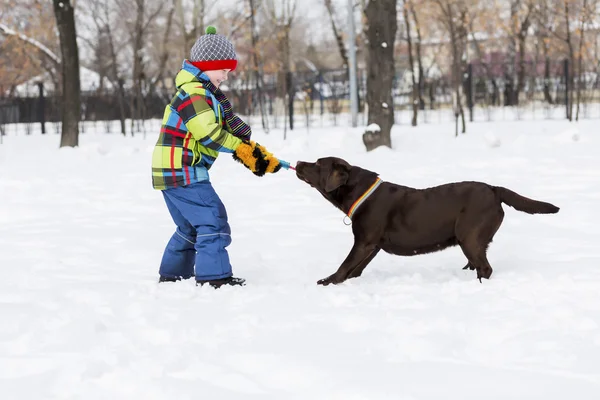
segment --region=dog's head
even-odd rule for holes
[[[334,157],[319,158],[315,163],[301,161],[297,163],[296,170],[297,177],[316,189],[324,195],[332,192],[348,182],[349,176],[352,166],[342,159]]]
[[[317,190],[331,203],[342,211],[347,212],[350,205],[371,185],[377,174],[373,172],[350,164],[342,159],[334,157],[319,158],[315,163],[301,161],[297,163],[296,170],[296,174],[299,179],[304,181]]]

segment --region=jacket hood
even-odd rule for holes
[[[176,87],[179,88],[183,85],[187,83],[196,82],[201,83],[209,80],[208,76],[195,66],[191,64],[188,60],[184,60],[182,66],[181,70],[176,74],[175,81]]]

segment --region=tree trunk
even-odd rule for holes
[[[105,23],[104,28],[106,31],[111,60],[110,72],[111,76],[111,82],[113,85],[113,90],[116,94],[117,103],[119,108],[119,117],[121,132],[124,136],[126,135],[125,114],[125,94],[123,86],[123,79],[119,77],[117,56],[110,22],[109,11],[105,4],[103,10]]]
[[[578,79],[576,91],[576,113],[575,120],[578,121],[579,119],[581,96],[581,92],[583,61],[583,52],[585,36],[584,33],[585,24],[586,20],[585,19],[587,8],[587,0],[583,0],[583,8],[581,12],[581,22],[579,42],[579,47],[577,56],[578,60],[578,64],[577,73]]]
[[[495,78],[488,63],[484,61],[484,56],[482,51],[481,46],[474,33],[473,25],[470,26],[471,37],[477,56],[480,61],[480,66],[485,70],[485,74],[487,78],[492,84],[492,89],[491,98],[488,97],[489,93],[487,89],[486,90],[487,105],[495,106],[497,100],[499,96],[499,89]]]
[[[424,78],[424,69],[422,59],[422,53],[421,48],[422,38],[420,25],[418,17],[414,6],[414,2],[410,1],[410,9],[413,19],[415,23],[415,27],[417,35],[416,50],[417,59],[419,75],[418,76],[418,90],[419,108],[424,111],[425,108],[425,103],[423,99]]]
[[[343,32],[340,31],[334,18],[335,12],[332,2],[332,0],[324,0],[326,8],[327,8],[333,33],[336,41],[342,62],[346,69],[347,79],[350,80],[350,68],[351,68],[347,50],[344,41]],[[358,84],[356,87],[357,100],[360,102],[360,92]]]
[[[124,136],[126,135],[125,114],[125,94],[123,85],[124,83],[123,79],[119,77],[118,70],[118,64],[116,52],[115,48],[114,43],[110,29],[107,24],[108,33],[109,37],[109,45],[111,53],[112,63],[113,87],[116,83],[117,87],[117,100],[119,108],[119,116],[120,122],[121,132]]]
[[[287,23],[284,27],[284,59],[285,67],[284,65],[285,77],[285,93],[284,98],[286,101],[285,106],[289,111],[288,115],[289,119],[289,126],[290,130],[293,130],[294,119],[293,110],[293,100],[294,102],[293,94],[294,90],[292,86],[293,82],[291,72],[291,58],[290,37],[291,25]],[[284,139],[286,139],[287,133],[284,129]]]
[[[414,61],[412,47],[412,41],[410,23],[408,12],[409,4],[406,2],[410,0],[403,0],[403,14],[405,22],[406,30],[406,37],[408,46],[409,66],[411,74],[412,84],[412,104],[413,114],[411,122],[411,126],[417,126],[418,111],[419,107],[418,92],[414,68]]]
[[[186,17],[189,13],[189,3],[185,3],[186,9],[184,10],[183,0],[174,0],[177,13],[180,21],[182,32],[183,42],[182,40],[183,52],[187,58],[189,56],[191,47],[192,47],[200,35],[204,34],[205,0],[193,0],[193,5],[191,19],[191,30],[188,31],[186,27],[190,25],[186,22]]]
[[[344,65],[349,65],[349,61],[348,56],[344,42],[343,35],[338,29],[336,22],[334,18],[334,11],[332,3],[332,0],[324,0],[326,8],[327,8],[333,33]]]
[[[175,10],[175,6],[174,2],[170,6],[167,17],[167,21],[164,33],[162,43],[162,52],[160,56],[159,61],[158,71],[155,78],[152,83],[155,88],[158,83],[160,83],[164,89],[165,85],[164,78],[166,65],[169,58],[169,40],[171,36],[171,31]]]
[[[516,68],[516,74],[511,71],[510,98],[506,99],[509,105],[519,105],[520,95],[525,85],[525,46],[530,24],[531,6],[526,3],[527,13],[521,22],[519,12],[522,6],[521,0],[511,1],[510,8],[510,23],[511,29],[510,52],[513,56],[513,67]],[[516,76],[516,86],[513,82]]]
[[[568,48],[569,54],[569,65],[570,63],[569,73],[567,77],[568,84],[567,85],[568,89],[567,95],[568,103],[569,103],[567,108],[568,112],[568,120],[572,122],[573,116],[573,97],[574,69],[576,64],[575,61],[575,57],[571,35],[570,15],[569,2],[565,0],[564,7],[565,11],[566,33],[566,43]]]
[[[80,98],[80,84],[79,61],[78,49],[76,39],[76,29],[74,15],[74,10],[71,4],[70,0],[53,0],[54,10],[57,26],[59,33],[62,62],[62,132],[61,136],[60,147],[74,147],[78,146],[79,125],[81,105]]]
[[[554,102],[550,90],[550,59],[548,46],[544,39],[543,49],[545,62],[544,65],[544,88],[543,88],[545,100],[551,105],[555,103]]]
[[[250,21],[251,25],[251,38],[253,58],[257,95],[258,95],[262,126],[267,135],[269,132],[268,120],[266,117],[264,102],[263,88],[264,86],[262,68],[262,64],[259,59],[258,50],[259,52],[258,43],[258,37],[255,26],[256,20],[256,9],[255,0],[249,0],[250,11],[251,15]]]
[[[130,100],[130,105],[132,113],[131,118],[131,135],[134,136],[134,124],[138,119],[137,129],[139,132],[140,128],[139,121],[142,117],[142,104],[143,100],[142,95],[141,84],[143,71],[141,51],[143,46],[143,28],[145,9],[145,0],[136,0],[136,13],[137,11],[133,39],[133,66],[132,70],[133,94]]]
[[[525,88],[525,75],[526,71],[525,62],[525,53],[526,31],[520,33],[519,36],[518,70],[517,77],[517,84],[515,93],[514,104],[517,105],[519,104],[519,99],[521,91]]]
[[[458,33],[459,27],[455,25],[452,7],[452,5],[448,5],[448,22],[453,58],[452,64],[453,66],[453,80],[455,95],[455,117],[461,116],[462,126],[462,133],[466,133],[466,125],[461,93],[462,93],[462,59]],[[458,134],[458,127],[456,130],[456,137]]]
[[[365,13],[367,18],[368,56],[367,96],[368,112],[368,125],[376,124],[380,127],[378,132],[367,131],[363,135],[363,141],[368,152],[380,146],[386,146],[391,148],[391,129],[394,123],[394,114],[392,92],[392,85],[395,71],[394,64],[394,46],[397,28],[397,21],[396,0],[370,0],[366,8]]]
[[[194,29],[193,33],[194,35],[193,40],[194,38],[194,43],[198,36],[203,35],[205,30],[204,26],[205,8],[205,0],[196,0],[194,6],[194,11],[193,15],[194,23]],[[189,48],[188,51],[189,53]]]

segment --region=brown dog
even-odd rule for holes
[[[351,218],[354,238],[354,244],[349,254],[336,272],[327,278],[317,281],[320,285],[337,284],[349,278],[358,277],[380,250],[397,255],[410,256],[428,253],[459,245],[469,262],[463,269],[477,270],[477,279],[490,278],[492,270],[486,256],[488,246],[503,221],[504,213],[501,203],[505,203],[517,210],[531,214],[557,213],[559,208],[551,204],[526,198],[508,189],[479,182],[457,182],[425,189],[417,189],[381,181],[378,174],[350,164],[340,158],[329,157],[318,159],[316,163],[298,162],[296,168],[297,177],[315,188],[331,203]]]

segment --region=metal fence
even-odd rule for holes
[[[512,63],[492,63],[474,62],[466,66],[461,83],[467,119],[471,121],[485,121],[531,119],[565,119],[570,115],[575,118],[577,110],[575,106],[578,96],[580,105],[578,118],[600,118],[600,85],[598,70],[585,71],[580,77],[574,76],[568,62],[564,60],[551,61],[526,61],[519,80],[519,70]],[[269,127],[280,128],[285,124],[290,129],[317,126],[328,126],[349,123],[350,104],[348,70],[338,70],[295,72],[286,76],[282,74],[265,77],[262,87],[264,109]],[[27,97],[0,97],[0,131],[6,130],[6,124],[59,122],[61,113],[60,95],[51,94]],[[452,82],[446,74],[425,78],[419,88],[418,122],[422,124],[451,121],[455,119]],[[114,121],[120,118],[121,112],[116,91],[82,92],[81,121]],[[230,81],[227,93],[237,113],[259,124],[260,104],[256,84],[252,79],[241,76]],[[151,88],[139,99],[126,90],[124,117],[131,120],[134,109],[142,110],[137,119],[161,119],[166,104],[173,94]],[[396,73],[392,89],[396,124],[410,124],[413,110],[413,88],[410,71],[399,69]],[[365,125],[366,71],[358,70],[359,123]],[[292,102],[284,102],[283,95],[287,87]],[[107,129],[113,129],[111,124],[106,123]]]

